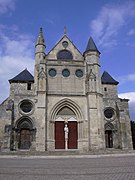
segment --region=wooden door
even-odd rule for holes
[[[106,147],[107,148],[113,148],[113,134],[111,130],[106,130],[105,133]]]
[[[70,122],[69,120],[68,125],[69,130],[68,139],[68,149],[77,149],[77,145],[78,135],[77,122]]]
[[[31,144],[30,139],[30,130],[26,129],[22,129],[20,133],[20,137],[19,146],[20,149],[29,149]]]
[[[65,149],[65,142],[64,127],[64,122],[60,121],[56,121],[55,124],[55,149]]]

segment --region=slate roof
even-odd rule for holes
[[[85,52],[92,51],[97,51],[100,55],[100,53],[97,47],[96,46],[95,42],[93,40],[91,36],[90,38],[87,45]]]
[[[29,82],[34,82],[34,78],[32,74],[26,69],[24,70],[16,76],[8,81],[10,82],[8,83],[17,82],[24,82],[22,83]]]
[[[112,78],[112,76],[107,72],[105,70],[101,78],[102,85],[103,84],[107,84],[116,85],[120,83]]]

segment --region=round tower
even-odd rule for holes
[[[85,51],[83,55],[86,63],[86,92],[88,111],[88,120],[89,144],[89,149],[104,149],[105,147],[104,129],[103,112],[103,99],[101,82],[100,69],[100,53],[95,44],[91,36],[90,38]]]
[[[39,151],[43,151],[47,150],[47,139],[46,141],[47,136],[47,132],[46,127],[47,127],[46,122],[46,112],[47,114],[46,107],[46,67],[45,58],[45,54],[44,49],[45,51],[46,46],[43,35],[42,30],[42,28],[40,28],[39,37],[38,35],[37,41],[35,46],[36,50],[36,57],[35,64],[34,79],[35,89],[36,101],[37,99],[35,106],[35,120],[37,125],[36,140],[36,150]]]
[[[35,55],[36,53],[36,60],[35,64],[39,64],[42,59],[44,59],[45,55],[45,51],[44,53],[46,46],[44,38],[42,31],[42,28],[40,28],[39,37],[38,35],[37,41],[35,45],[36,50]]]
[[[96,91],[98,93],[102,93],[101,88],[101,84],[100,69],[100,53],[95,44],[91,36],[90,38],[87,45],[86,49],[84,53],[84,58],[86,62],[86,71],[89,76],[93,75],[94,77],[95,75]]]

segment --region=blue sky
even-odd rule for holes
[[[9,95],[9,85],[8,80],[16,75],[25,68],[27,67],[30,72],[33,73],[34,67],[34,62],[35,50],[34,46],[41,26],[43,27],[43,31],[47,47],[46,48],[46,53],[59,41],[63,34],[64,25],[67,27],[67,34],[79,50],[83,53],[86,47],[89,37],[92,36],[101,54],[101,73],[105,70],[109,72],[116,80],[120,82],[118,89],[119,96],[123,98],[130,98],[130,106],[131,116],[135,121],[135,0],[100,0],[102,1],[94,0],[70,0],[66,1],[62,0],[26,0],[28,1],[20,0],[0,0],[0,103]]]

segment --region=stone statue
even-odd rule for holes
[[[67,141],[68,137],[69,130],[66,123],[64,129],[65,134],[65,138]]]

